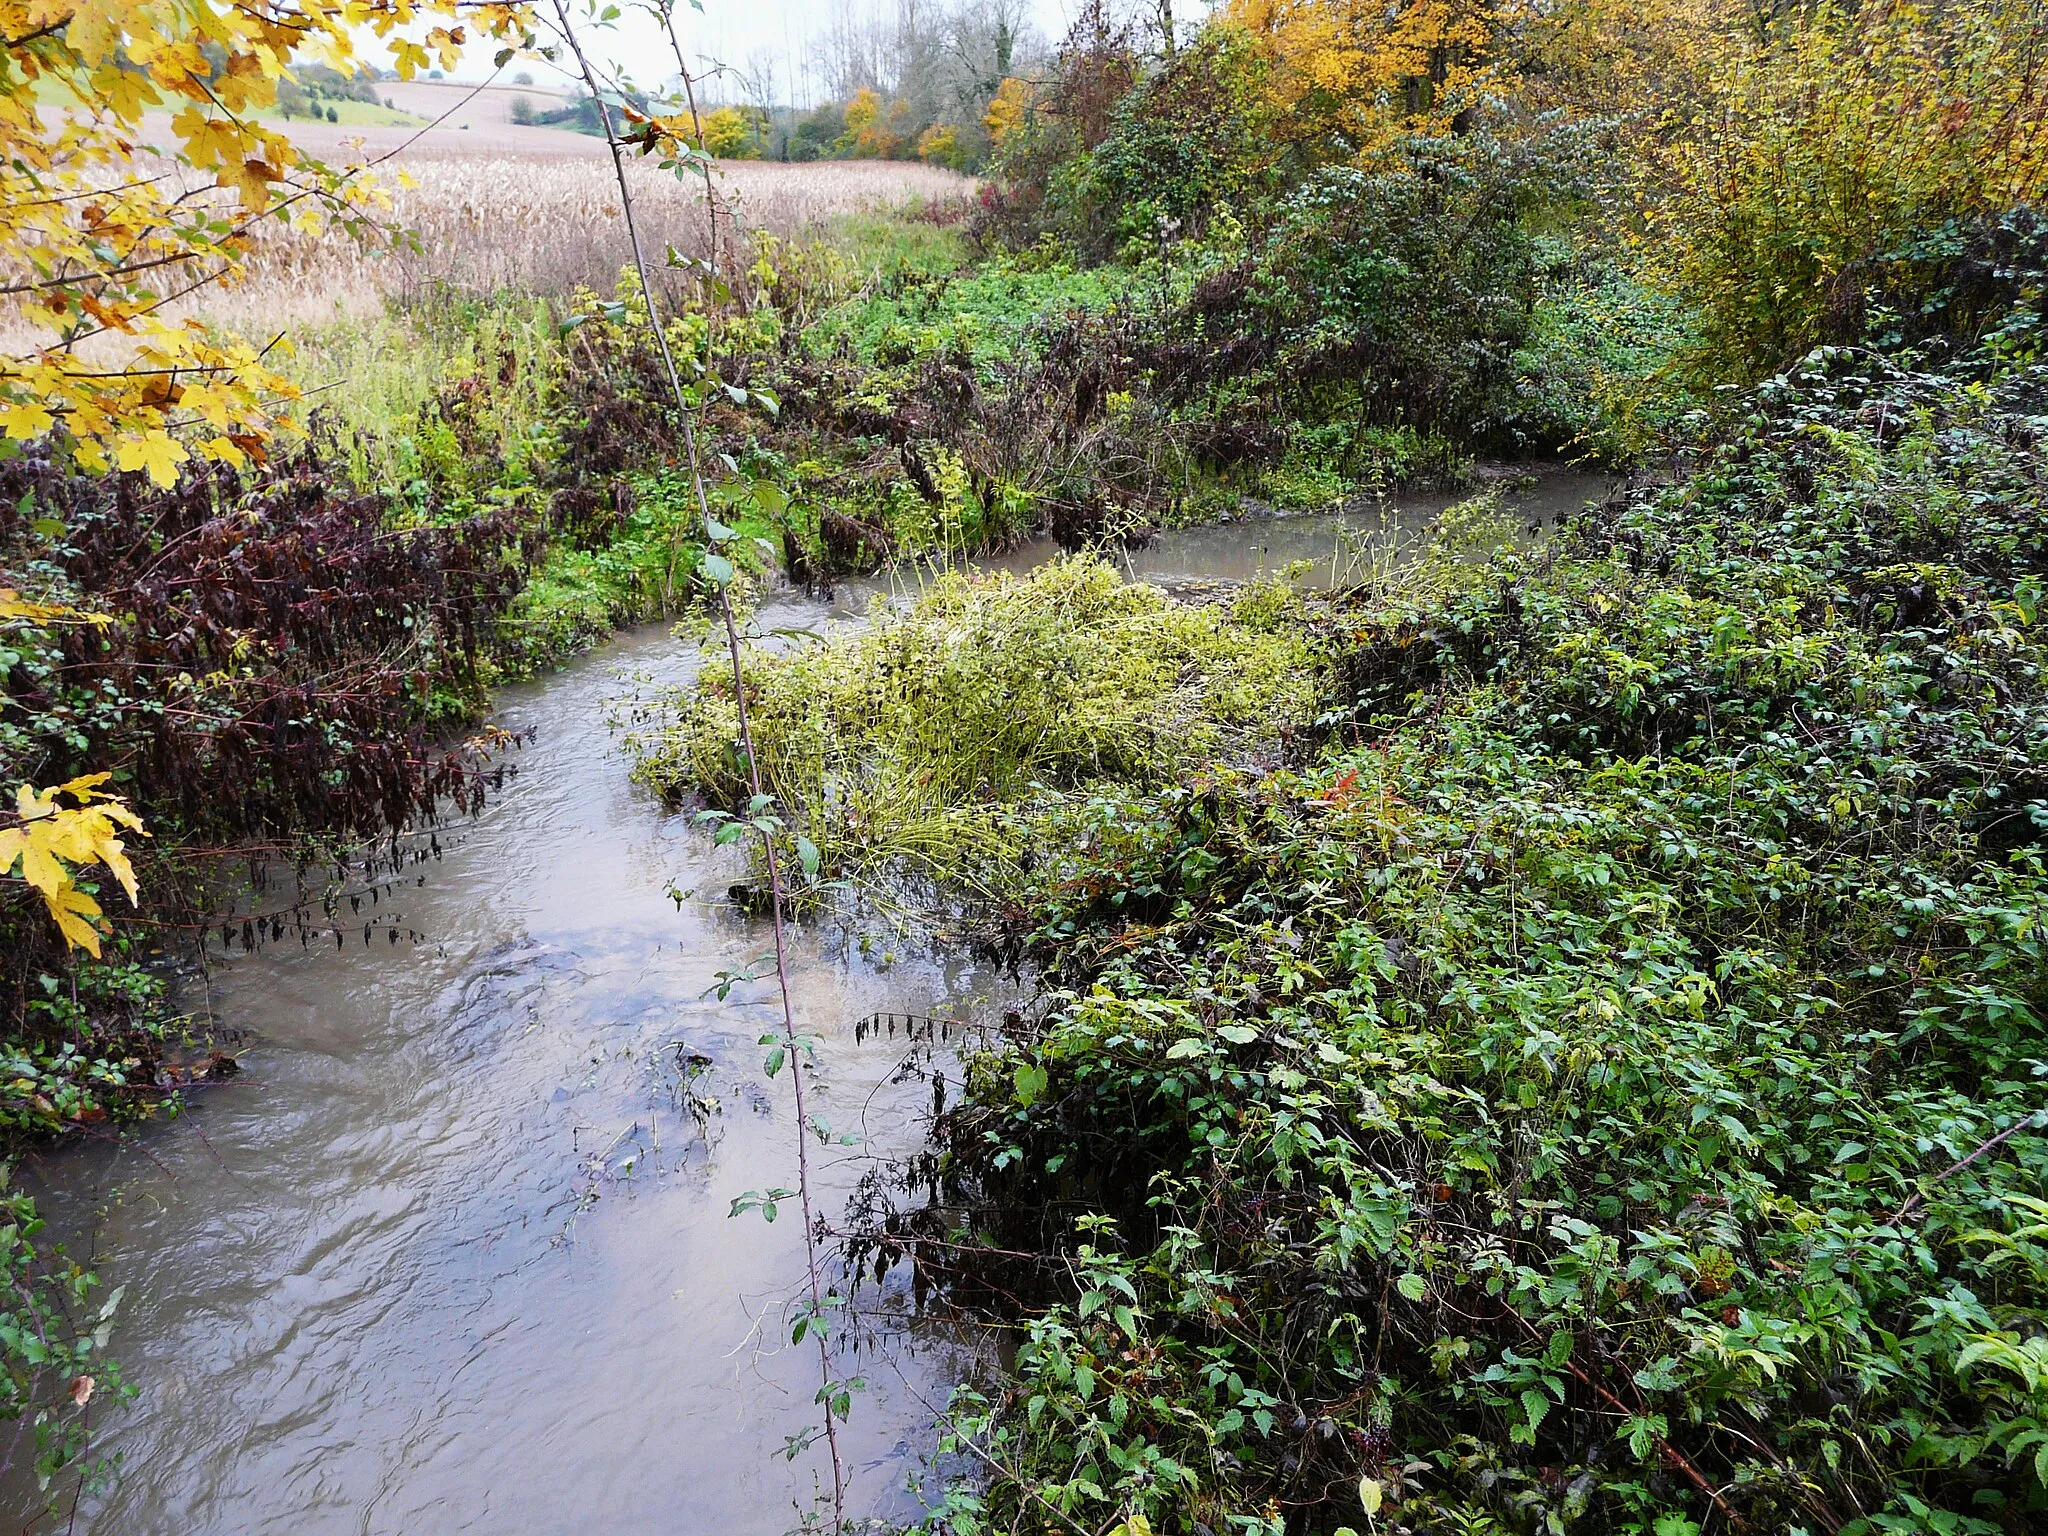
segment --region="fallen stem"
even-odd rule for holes
[[[1931,1189],[1985,1157],[2023,1130],[2036,1126],[2048,1110],[2037,1110],[2019,1119],[2005,1130],[1983,1141],[1970,1153],[1928,1179],[1888,1218],[1886,1225],[1895,1225],[1917,1214],[1923,1207]]]

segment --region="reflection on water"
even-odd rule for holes
[[[814,1455],[783,1456],[784,1439],[812,1420],[816,1355],[784,1347],[803,1251],[792,1205],[774,1225],[726,1215],[737,1195],[795,1183],[787,1084],[763,1080],[758,1037],[779,1027],[773,984],[743,984],[722,1004],[709,991],[763,951],[761,924],[669,896],[671,886],[723,889],[722,866],[702,835],[629,784],[602,722],[618,667],[662,681],[687,678],[698,654],[655,627],[503,701],[504,724],[538,729],[505,793],[376,906],[423,943],[281,945],[216,962],[209,1001],[222,1024],[252,1036],[240,1080],[206,1092],[182,1118],[117,1145],[59,1149],[21,1170],[58,1232],[127,1292],[116,1345],[141,1395],[108,1415],[102,1449],[120,1455],[120,1479],[77,1523],[104,1533],[659,1532],[784,1533],[825,1477]],[[887,1036],[856,1042],[855,1022],[877,1010],[963,1017],[998,983],[964,965],[921,959],[882,968],[803,934],[795,952],[799,1029],[819,1038],[819,1115],[860,1142],[819,1153],[821,1210],[835,1213],[871,1162],[918,1146],[931,1086],[891,1081],[905,1047]],[[936,1405],[975,1360],[969,1340],[922,1326],[871,1335],[846,1371],[867,1379],[846,1437],[857,1512],[903,1513]],[[1333,553],[1339,519],[1301,517],[1179,532],[1130,557],[1139,577],[1241,579]],[[1592,477],[1558,476],[1519,500],[1525,516],[1548,519],[1606,488]],[[858,609],[864,594],[847,590],[833,608],[785,597],[761,615],[765,627],[802,625]],[[0,1496],[19,1525],[42,1506],[18,1447]],[[999,562],[1018,569],[1051,553],[1037,546]],[[1434,516],[1441,500],[1407,507],[1410,526]]]
[[[384,897],[423,944],[282,944],[216,965],[212,1003],[223,1023],[254,1032],[243,1076],[124,1148],[67,1149],[22,1172],[75,1252],[95,1240],[105,1282],[126,1285],[117,1348],[141,1395],[109,1419],[121,1479],[79,1526],[105,1532],[786,1532],[820,1469],[782,1447],[813,1416],[816,1353],[789,1349],[783,1309],[801,1280],[802,1241],[792,1202],[774,1224],[726,1214],[738,1194],[795,1183],[787,1082],[763,1079],[758,1036],[780,1026],[773,984],[742,984],[723,1005],[705,992],[764,948],[760,926],[666,895],[671,881],[721,890],[704,838],[631,785],[602,725],[615,663],[679,679],[697,655],[656,628],[504,701],[507,725],[539,727],[515,781],[416,883]],[[837,1211],[868,1158],[918,1146],[930,1084],[890,1085],[902,1042],[854,1043],[855,1022],[876,1009],[959,1016],[986,978],[927,961],[881,971],[854,956],[821,954],[807,935],[796,957],[799,1029],[820,1038],[819,1115],[865,1142],[816,1154],[825,1211]],[[912,1330],[848,1365],[868,1380],[848,1435],[859,1509],[900,1509],[933,1409],[969,1364],[961,1341]],[[41,1505],[19,1465],[6,1488],[17,1525]],[[717,1101],[701,1133],[690,1095]],[[692,1054],[712,1062],[685,1084]]]

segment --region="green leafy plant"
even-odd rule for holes
[[[1404,1530],[1704,1529],[1971,1532],[2026,1528],[2048,1508],[2048,1300],[2041,1246],[2048,1191],[2042,1004],[2048,993],[2048,813],[2031,746],[2043,701],[2048,512],[2036,470],[2041,373],[1974,355],[1944,375],[1834,352],[1769,385],[1694,475],[1590,515],[1547,552],[1503,548],[1463,579],[1354,614],[1319,757],[1292,771],[1227,770],[1081,797],[1035,825],[1010,888],[1047,989],[1042,1015],[974,1063],[966,1097],[940,1127],[952,1181],[942,1204],[895,1220],[938,1240],[966,1295],[984,1278],[1031,1300],[1013,1387],[959,1399],[958,1436],[986,1450],[988,1478],[948,1515],[994,1528],[1056,1508],[1085,1526],[1270,1530],[1278,1507],[1323,1530],[1361,1519]]]

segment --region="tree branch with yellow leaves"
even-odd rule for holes
[[[314,62],[352,69],[361,35],[383,44],[401,78],[437,61],[448,68],[477,37],[517,44],[530,35],[528,6],[479,0],[283,0],[260,7],[206,0],[0,0],[0,290],[18,319],[50,340],[26,355],[0,358],[0,441],[23,442],[54,434],[86,471],[135,470],[168,487],[195,456],[240,467],[274,429],[297,389],[252,346],[194,320],[165,318],[162,278],[178,289],[238,278],[256,224],[291,213],[363,228],[379,197],[360,166],[329,167],[258,121],[290,66]],[[78,341],[91,335],[121,338],[120,367],[81,358]],[[141,142],[149,112],[169,114],[169,139],[153,148]],[[177,176],[142,173],[152,155],[177,169]]]
[[[78,884],[78,871],[102,864],[124,888],[132,905],[138,898],[137,882],[121,835],[123,830],[146,837],[141,820],[120,797],[106,794],[101,788],[111,775],[96,772],[43,790],[25,784],[18,787],[15,811],[17,824],[0,830],[0,877],[21,879],[41,897],[68,944],[99,958],[104,914],[96,899]],[[68,797],[73,804],[60,804],[60,797]]]

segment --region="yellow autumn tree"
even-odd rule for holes
[[[992,143],[998,147],[1024,122],[1033,105],[1033,91],[1029,83],[1013,76],[1002,79],[992,97],[983,119]]]
[[[705,115],[703,123],[703,149],[712,156],[721,159],[743,158],[754,152],[758,137],[755,116],[744,108],[723,104]]]
[[[1607,116],[1649,131],[1691,113],[1708,91],[1721,40],[1749,23],[1749,13],[1722,0],[1559,0],[1552,4],[1529,8],[1517,17],[1516,93],[1530,109]]]
[[[1690,87],[1667,92],[1667,105],[1641,117],[1642,241],[1648,265],[1688,299],[1700,318],[1704,370],[1715,377],[1768,375],[1820,341],[1856,334],[1870,285],[1912,281],[1913,250],[1931,231],[1954,230],[2048,199],[2048,7],[2039,0],[1954,0],[1938,5],[1872,0],[1862,4],[1823,3],[1789,10],[1764,22],[1736,18],[1701,33]]]
[[[915,148],[918,158],[926,163],[957,168],[965,151],[957,126],[950,124],[935,124],[926,128],[919,137]]]
[[[1245,31],[1268,60],[1273,92],[1291,119],[1295,135],[1364,151],[1403,131],[1442,131],[1477,91],[1507,84],[1510,52],[1503,45],[1522,0],[1236,0],[1230,0],[1225,13]]]
[[[862,87],[848,103],[845,112],[846,131],[842,142],[849,153],[860,158],[892,158],[903,149],[907,141],[907,112],[902,103],[887,103],[872,87]]]

